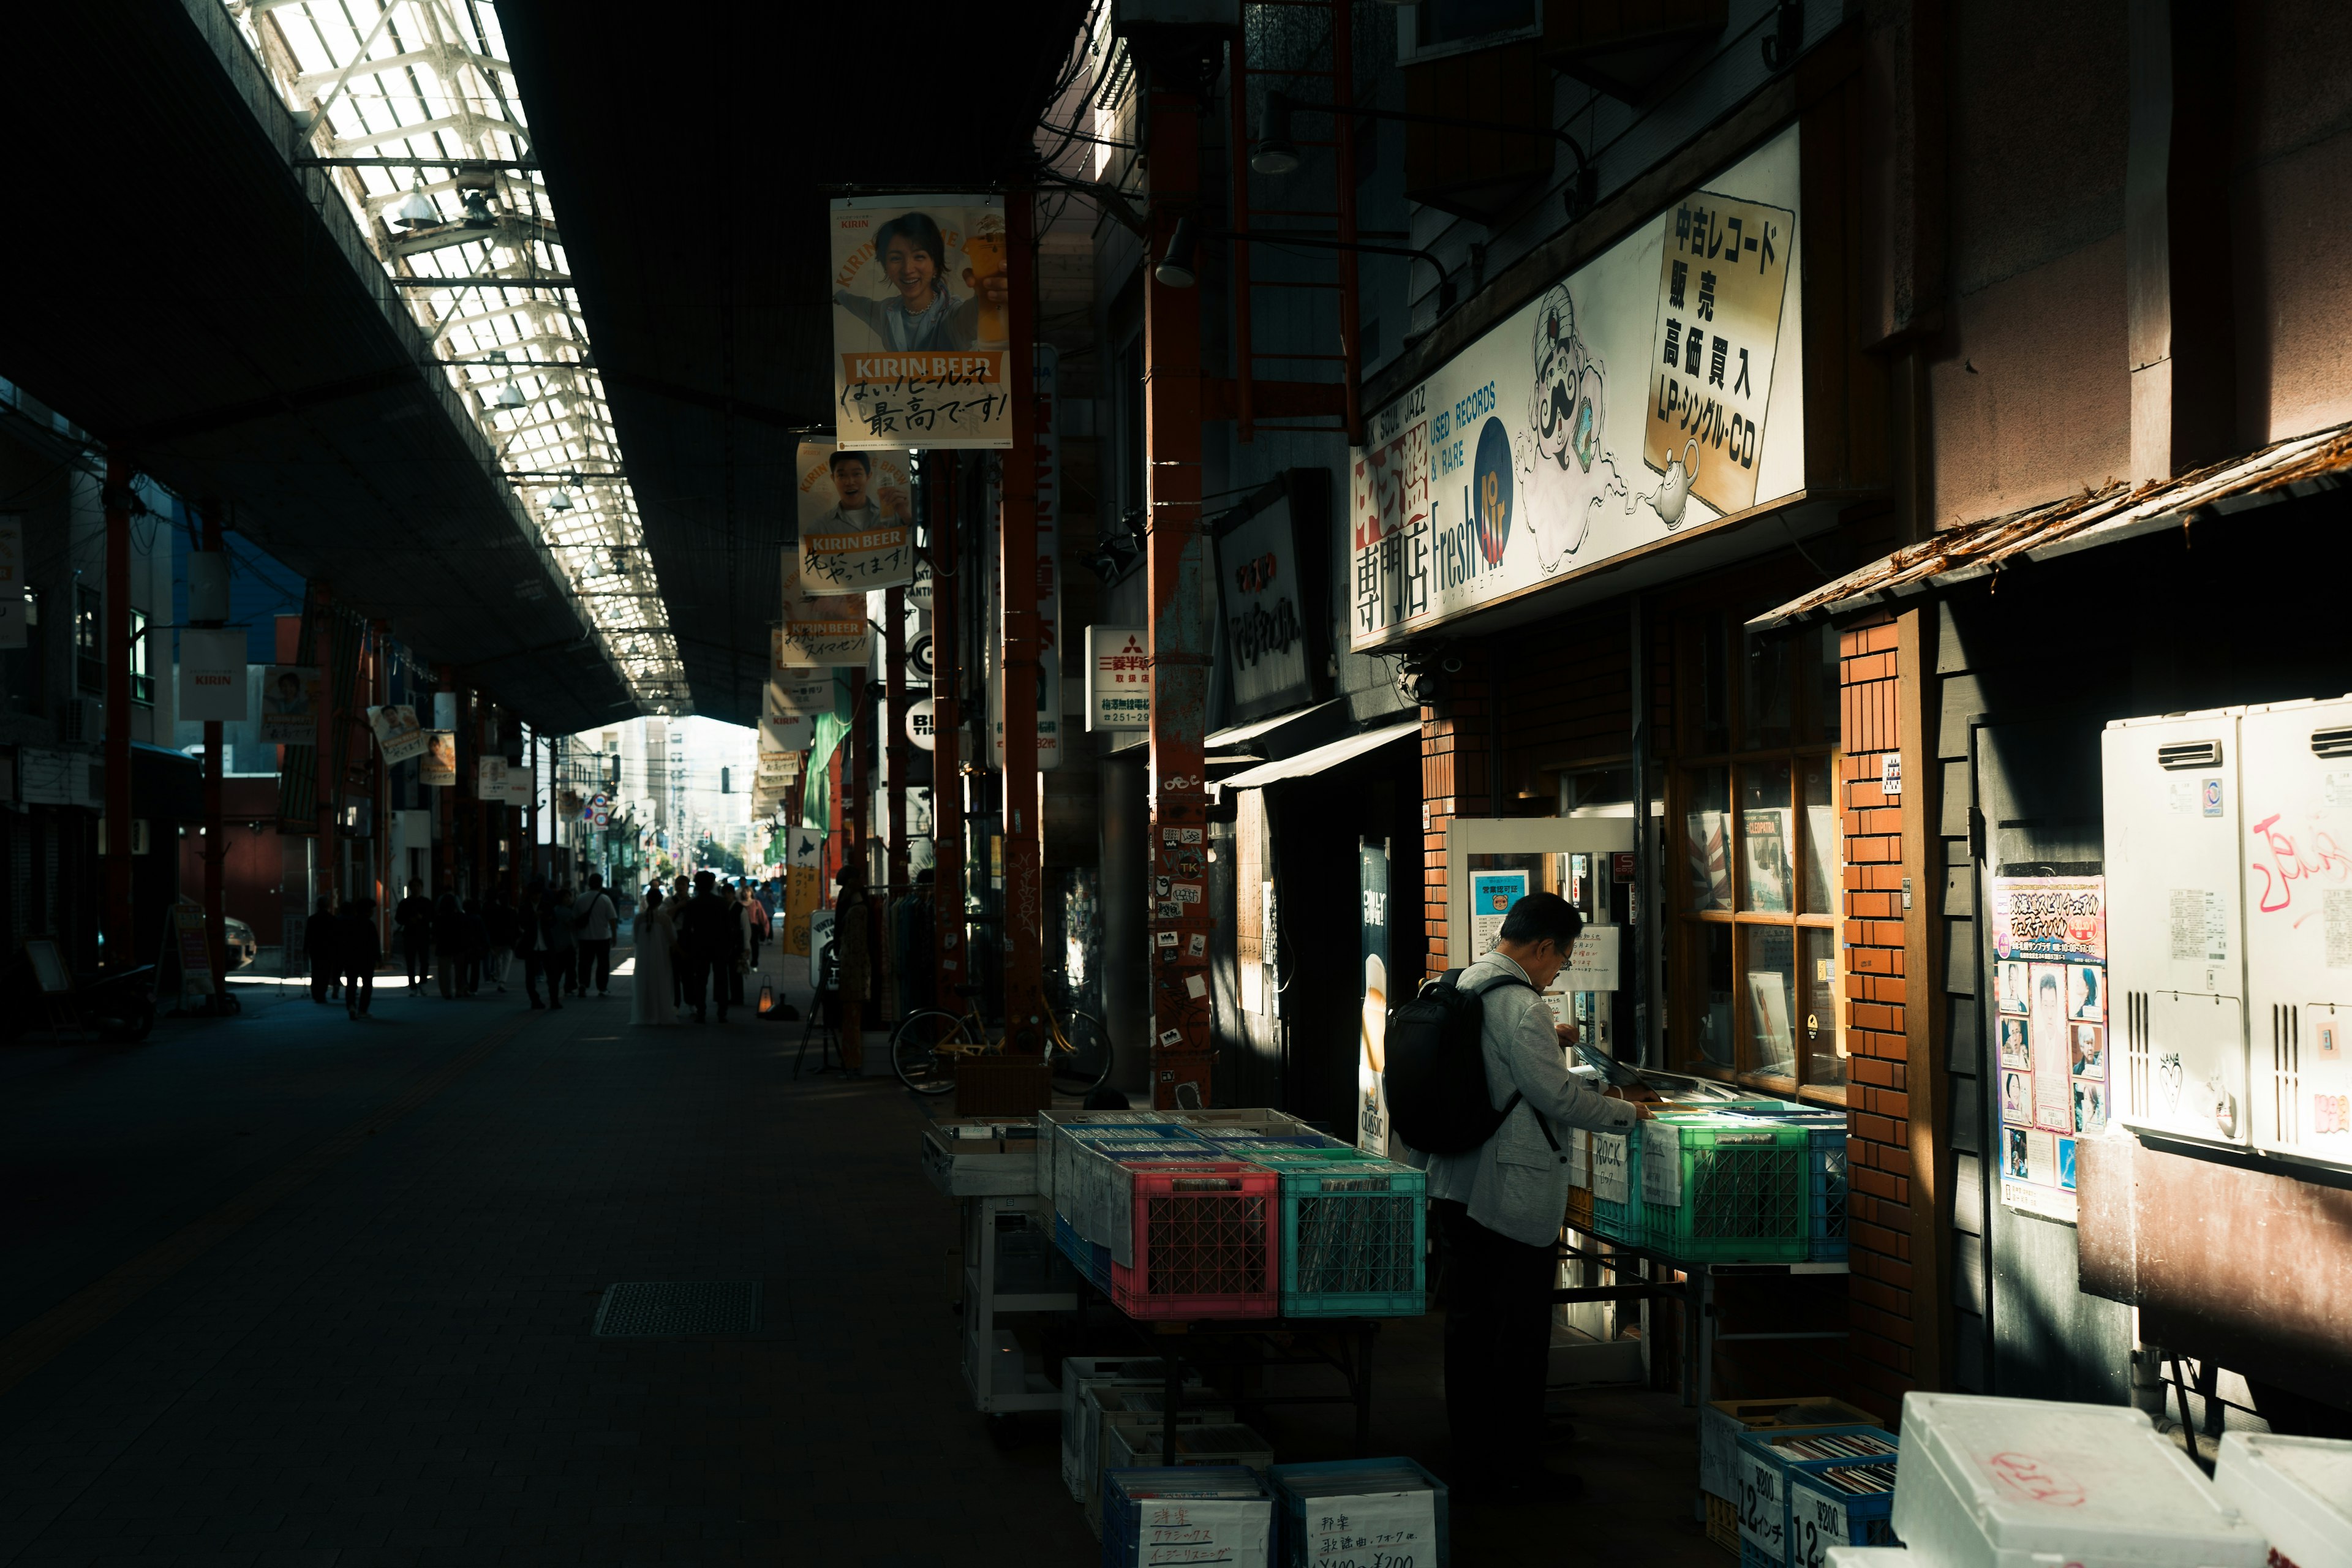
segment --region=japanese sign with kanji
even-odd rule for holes
[[[797,449],[799,555],[802,580],[811,595],[852,595],[911,584],[916,576],[908,453],[891,449],[856,450],[805,443]]]
[[[978,195],[897,195],[838,198],[832,203],[832,293],[837,443],[846,448],[998,448],[1011,447],[1009,252],[1002,197]]]
[[[814,595],[803,587],[796,547],[786,547],[782,554],[782,616],[772,638],[772,682],[781,676],[791,680],[793,672],[835,666],[865,666],[870,663],[875,638],[863,594]]]
[[[1140,730],[1149,728],[1150,705],[1150,658],[1144,628],[1091,625],[1087,627],[1087,727],[1088,731]]]
[[[1714,528],[1804,487],[1798,129],[1791,127],[1564,278],[1366,420],[1365,443],[1351,453],[1348,549],[1339,592],[1349,607],[1350,647],[1364,652]]]

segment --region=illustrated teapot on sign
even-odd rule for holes
[[[1678,525],[1696,479],[1698,463],[1696,438],[1686,442],[1683,457],[1670,459],[1662,477],[1659,489],[1652,499],[1654,510],[1669,529]]]

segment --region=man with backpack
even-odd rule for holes
[[[1552,1292],[1570,1175],[1566,1129],[1622,1132],[1645,1112],[1614,1090],[1596,1091],[1569,1071],[1564,1048],[1574,1042],[1573,1026],[1557,1025],[1542,993],[1567,962],[1582,922],[1576,910],[1556,894],[1538,892],[1517,900],[1507,912],[1496,947],[1467,968],[1433,982],[1391,1021],[1384,1080],[1396,1136],[1425,1163],[1433,1215],[1444,1243],[1444,1382],[1457,1488],[1502,1498],[1574,1497],[1581,1483],[1541,1469]]]

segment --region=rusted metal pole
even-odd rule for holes
[[[306,657],[319,673],[319,700],[315,710],[314,750],[314,883],[306,907],[314,910],[321,889],[342,890],[336,830],[341,780],[333,776],[334,729],[343,717],[337,705],[333,667],[332,591],[330,584],[316,581],[313,585],[312,639]]]
[[[439,828],[435,856],[436,881],[432,892],[436,900],[440,894],[456,890],[456,806],[457,788],[454,784],[437,790],[436,813]],[[435,666],[436,690],[433,700],[437,710],[440,692],[451,694],[453,710],[463,706],[456,691],[453,668],[445,663]],[[458,712],[452,712],[452,748],[454,755],[457,730],[463,728]],[[434,715],[436,729],[439,713]]]
[[[887,592],[885,614],[885,683],[888,726],[884,736],[887,780],[887,883],[893,898],[907,891],[911,879],[908,861],[906,782],[909,765],[906,722],[907,697],[905,630],[907,589],[896,586]]]
[[[203,832],[203,905],[212,971],[215,977],[226,975],[224,892],[226,847],[223,804],[224,780],[224,725],[220,720],[204,721]],[[201,537],[204,550],[217,553],[225,548],[220,500],[209,498],[201,502]],[[202,625],[217,626],[218,622],[207,620]]]
[[[1231,242],[1231,289],[1234,310],[1234,352],[1232,366],[1237,440],[1244,444],[1253,443],[1255,414],[1253,306],[1249,241],[1235,237]],[[1245,37],[1236,37],[1229,46],[1229,84],[1231,175],[1230,227],[1237,237],[1249,232],[1250,146]],[[1340,0],[1335,10],[1345,10],[1350,0]]]
[[[105,599],[102,616],[106,647],[106,689],[103,742],[106,909],[106,967],[121,969],[136,962],[132,900],[132,810],[131,769],[130,525],[134,470],[126,457],[110,454],[102,497],[105,545]]]
[[[1197,288],[1165,285],[1153,271],[1181,217],[1198,217],[1200,105],[1196,89],[1180,79],[1151,85],[1149,142],[1152,180],[1145,291],[1146,542],[1152,683],[1150,703],[1152,1093],[1155,1107],[1172,1107],[1181,1083],[1197,1084],[1203,1104],[1211,1099],[1213,1064],[1207,952],[1204,736],[1210,667],[1205,614],[1210,590],[1201,534],[1202,389],[1201,310]]]
[[[999,538],[1002,614],[1004,1014],[1009,1048],[1038,1055],[1047,1047],[1043,1027],[1043,906],[1037,708],[1039,665],[1038,568],[1034,353],[1035,248],[1033,195],[1016,190],[1006,196],[1010,306],[1008,374],[1013,447],[1004,454]]]
[[[1351,447],[1362,445],[1361,367],[1358,252],[1351,248],[1358,241],[1354,115],[1348,113],[1353,103],[1352,0],[1338,0],[1332,6],[1333,98],[1335,107],[1336,224],[1340,248],[1336,252],[1347,437]]]
[[[934,452],[926,460],[937,464],[938,479],[930,486],[933,628],[935,921],[937,969],[936,1005],[952,1009],[961,1002],[954,987],[970,983],[963,884],[963,818],[961,766],[961,681],[960,549],[961,459],[955,452]]]

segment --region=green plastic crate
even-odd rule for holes
[[[1426,1175],[1417,1169],[1372,1158],[1268,1163],[1282,1183],[1281,1310],[1284,1317],[1354,1317],[1418,1316],[1426,1310]]]
[[[1634,1176],[1643,1188],[1643,1245],[1671,1258],[1696,1261],[1803,1261],[1811,1246],[1810,1129],[1747,1119],[1672,1113],[1643,1123],[1644,1145]],[[1658,1167],[1667,1159],[1674,1160],[1673,1181],[1662,1183]],[[1671,1188],[1679,1201],[1669,1203],[1663,1188]]]

